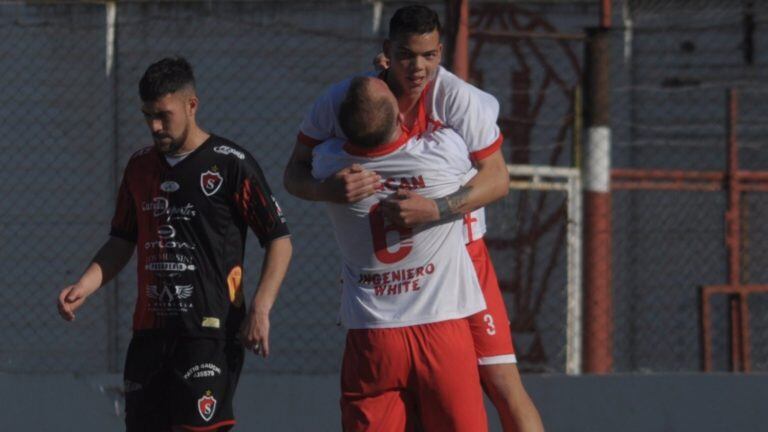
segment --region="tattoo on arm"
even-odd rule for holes
[[[439,213],[439,218],[441,221],[452,218],[466,211],[461,209],[467,202],[471,190],[471,186],[461,186],[457,191],[444,197],[435,200],[437,204]]]

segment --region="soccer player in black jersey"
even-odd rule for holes
[[[198,105],[192,68],[184,58],[167,58],[149,66],[139,84],[143,112],[155,144],[137,151],[130,159],[124,173],[110,235],[78,282],[61,290],[58,300],[59,313],[70,322],[84,301],[119,272],[137,249],[138,293],[133,320],[133,334],[124,369],[127,431],[228,431],[235,423],[231,402],[243,363],[244,347],[264,356],[269,354],[269,315],[288,267],[292,250],[286,221],[255,159],[244,149],[228,140],[203,131],[194,120]],[[242,289],[244,246],[248,227],[255,233],[266,252],[258,285],[247,312]]]

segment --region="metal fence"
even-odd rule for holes
[[[744,369],[738,360],[734,363],[729,344],[741,338],[737,316],[730,313],[724,297],[713,299],[709,324],[713,337],[711,356],[707,356],[707,342],[703,339],[700,300],[702,286],[756,284],[766,281],[760,211],[768,199],[758,180],[750,190],[743,188],[745,170],[764,173],[768,164],[765,139],[767,131],[760,116],[765,110],[765,52],[760,42],[767,35],[759,24],[768,17],[765,5],[749,2],[730,4],[719,2],[686,2],[635,2],[624,14],[621,42],[626,81],[615,88],[616,99],[629,113],[613,122],[620,138],[615,141],[613,167],[637,169],[645,181],[667,183],[662,187],[625,181],[629,188],[614,187],[614,227],[616,252],[616,289],[617,355],[624,353],[616,367],[621,370],[662,371],[697,371],[709,361],[711,370]],[[765,321],[758,312],[766,300],[758,295],[750,297],[752,370],[765,370]],[[660,180],[647,170],[661,170],[684,177]],[[714,180],[703,186],[703,175]]]
[[[611,149],[610,236],[610,257],[591,256],[581,241],[576,245],[586,268],[608,268],[611,291],[609,306],[599,312],[609,314],[608,339],[597,343],[608,346],[614,372],[652,372],[744,369],[747,356],[752,370],[765,370],[765,307],[762,226],[758,222],[766,200],[764,181],[767,163],[764,139],[767,131],[759,114],[765,110],[763,78],[766,74],[763,26],[768,8],[757,2],[728,3],[707,1],[614,1],[612,25],[608,37],[610,107]],[[501,124],[507,138],[504,155],[513,163],[566,167],[575,166],[585,169],[585,116],[579,109],[595,96],[587,87],[581,100],[580,91],[586,74],[585,43],[588,33],[584,29],[598,25],[598,2],[533,2],[527,3],[473,2],[471,63],[473,80],[499,97],[502,104]],[[567,211],[563,191],[544,191],[532,185],[489,207],[492,222],[488,238],[507,299],[523,370],[563,372],[572,361],[567,354],[572,343],[565,325],[569,301],[565,282],[569,275],[566,228],[578,221]],[[714,294],[709,305],[703,304],[703,286],[759,285],[739,313],[742,302],[732,295]],[[728,95],[732,88],[738,93],[738,105],[733,109]],[[590,283],[582,277],[584,295]],[[739,161],[733,166],[732,148]],[[586,313],[585,322],[596,317]]]
[[[0,262],[0,302],[5,322],[0,328],[0,370],[9,372],[100,371],[121,369],[127,346],[136,291],[135,261],[85,306],[71,326],[58,319],[53,302],[58,290],[76,279],[108,234],[117,184],[129,155],[151,142],[140,112],[137,83],[147,65],[167,55],[185,55],[195,67],[201,103],[198,119],[204,128],[241,144],[257,157],[281,202],[294,235],[294,263],[273,315],[272,341],[274,355],[266,361],[249,359],[245,369],[253,371],[315,373],[332,372],[339,368],[344,331],[336,325],[338,298],[337,279],[340,263],[332,233],[324,223],[323,207],[293,199],[282,188],[282,170],[292,149],[303,113],[326,86],[357,72],[370,70],[372,57],[379,52],[386,20],[401,3],[386,3],[380,8],[362,2],[139,2],[119,2],[114,10],[109,5],[66,2],[0,4],[0,36],[5,42],[0,49],[0,127],[5,165],[1,179],[0,234],[3,244]],[[247,247],[246,286],[252,289],[262,259],[259,246],[252,238]],[[432,4],[442,13],[442,3]]]
[[[258,158],[286,213],[294,235],[295,253],[292,268],[273,314],[273,355],[266,361],[249,358],[245,370],[268,373],[329,373],[339,369],[344,331],[336,325],[338,258],[332,233],[322,221],[322,207],[287,196],[280,181],[303,112],[328,84],[370,67],[392,13],[403,2],[315,1],[285,2],[165,2],[131,1],[102,4],[63,2],[0,3],[0,118],[0,140],[5,162],[0,178],[0,310],[5,322],[0,328],[0,372],[117,371],[122,367],[136,291],[134,263],[85,305],[74,324],[66,324],[55,314],[54,297],[63,286],[74,281],[106,236],[119,178],[130,154],[150,141],[138,107],[137,81],[148,64],[166,55],[184,54],[196,68],[201,104],[199,119],[203,127],[247,147]],[[613,370],[620,372],[698,371],[702,369],[705,350],[700,319],[701,286],[728,284],[732,266],[726,239],[735,237],[723,217],[729,209],[728,131],[735,126],[741,170],[761,171],[768,166],[762,112],[766,111],[766,55],[763,26],[768,14],[764,4],[703,1],[636,1],[615,2],[610,54],[612,153],[612,342]],[[598,24],[596,2],[472,2],[471,80],[500,99],[505,158],[512,164],[566,168],[582,166],[582,102],[591,96],[580,91],[584,70],[585,28]],[[579,339],[572,337],[574,322],[570,280],[580,281],[579,245],[568,233],[580,210],[569,207],[565,192],[519,183],[506,199],[489,207],[488,241],[506,300],[523,370],[562,373],[579,355]],[[764,282],[768,253],[761,218],[768,204],[765,192],[750,190],[739,193],[739,282],[756,285]],[[729,370],[732,330],[728,296],[714,296],[711,304],[712,369]],[[766,299],[756,293],[749,301],[751,367],[756,371],[768,369]],[[703,171],[709,186],[659,188],[668,178],[641,179],[639,170]],[[262,258],[258,245],[250,240],[246,255],[246,286],[251,288]],[[739,89],[738,116],[729,124],[729,88]],[[445,1],[426,2],[444,15]],[[595,265],[584,255],[584,266]]]

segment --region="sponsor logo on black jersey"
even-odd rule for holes
[[[146,250],[155,249],[184,249],[195,250],[196,248],[194,245],[187,242],[173,241],[155,240],[157,241],[151,241],[145,242],[144,247]]]
[[[201,326],[205,328],[220,328],[220,322],[219,318],[213,317],[204,317],[201,323]]]
[[[168,181],[161,183],[160,188],[162,191],[170,193],[174,192],[180,189],[180,185],[177,182],[173,181]]]
[[[204,363],[200,364],[197,364],[189,368],[184,375],[184,379],[189,380],[189,379],[204,378],[214,377],[220,375],[221,375],[221,369],[218,365],[211,363]]]
[[[159,239],[165,240],[174,238],[176,234],[175,228],[171,225],[160,225],[157,230],[157,235]]]
[[[157,299],[161,301],[170,302],[176,300],[185,299],[191,297],[194,287],[191,285],[165,285],[161,287],[154,285],[149,285],[147,288],[147,296],[153,299]]]
[[[194,287],[191,285],[180,285],[162,284],[160,285],[148,285],[146,288],[146,294],[150,301],[147,305],[148,310],[160,316],[173,316],[188,312],[194,308],[193,303],[189,299],[193,296]]]
[[[226,155],[232,155],[236,157],[241,160],[245,159],[244,153],[228,146],[220,145],[213,148],[214,152]]]
[[[194,264],[190,264],[174,262],[153,262],[145,265],[145,269],[150,271],[157,272],[177,272],[190,271],[194,271],[198,268]]]
[[[154,217],[166,216],[166,221],[181,220],[188,221],[195,217],[197,213],[193,204],[189,203],[183,206],[171,206],[169,200],[164,197],[154,197],[151,202],[143,202],[141,207],[143,211],[152,211]]]

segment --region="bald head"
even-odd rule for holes
[[[397,120],[399,112],[396,98],[382,80],[370,77],[357,77],[352,80],[345,97],[341,104],[339,114],[339,123],[347,138],[355,145],[365,148],[375,148],[396,139],[399,131]]]

